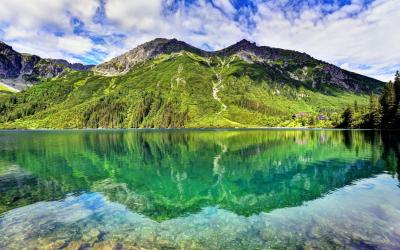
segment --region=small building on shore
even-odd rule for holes
[[[324,121],[328,120],[328,117],[322,114],[319,114],[317,117],[318,120],[320,121]]]

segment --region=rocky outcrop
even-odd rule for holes
[[[65,66],[74,70],[81,71],[89,70],[90,69],[94,67],[96,65],[86,65],[79,63],[70,63],[67,61],[63,59],[45,59],[51,62],[56,64],[60,64]]]
[[[22,68],[22,55],[13,50],[12,47],[7,45],[7,44],[0,42],[0,77],[3,78],[14,78],[19,76],[21,68]]]

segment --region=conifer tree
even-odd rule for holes
[[[400,73],[398,70],[395,75],[394,83],[393,83],[395,99],[395,104],[396,106],[399,105],[400,101]]]
[[[398,129],[400,129],[400,105],[399,105],[396,112],[394,125],[393,128]]]
[[[391,81],[384,86],[379,97],[378,102],[372,92],[370,95],[369,100],[369,104],[367,112],[360,116],[354,116],[353,111],[348,107],[342,114],[342,123],[339,125],[342,127],[347,127],[353,125],[364,128],[381,128],[400,129],[400,73],[396,71],[394,82]],[[354,110],[356,114],[359,109],[357,102],[355,100],[354,105]],[[357,117],[361,117],[361,122],[359,119],[357,122]],[[356,119],[356,121],[352,120]]]
[[[381,119],[381,115],[380,106],[377,101],[376,98],[373,93],[371,93],[369,99],[369,107],[368,112],[366,116],[365,127],[368,128],[376,128],[380,127]]]
[[[381,127],[386,128],[391,127],[392,123],[395,113],[395,103],[394,86],[392,82],[390,81],[389,83],[385,85],[382,91],[379,102],[381,107],[382,116]]]
[[[400,128],[400,72],[398,71],[397,70],[395,77],[393,85],[394,91],[394,107],[395,115],[393,125],[394,128]]]
[[[342,115],[342,120],[341,127],[344,128],[350,128],[353,121],[353,112],[351,108],[349,107],[347,107],[344,111]]]
[[[357,100],[355,100],[354,103],[354,111],[356,114],[359,110]]]

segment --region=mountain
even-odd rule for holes
[[[142,44],[126,53],[111,60],[95,67],[94,70],[100,73],[107,75],[111,75],[127,73],[130,70],[137,64],[142,63],[148,60],[153,59],[162,54],[170,54],[182,51],[190,52],[198,55],[207,56],[209,55],[209,53],[180,41],[173,39],[156,38],[152,41]]]
[[[155,58],[160,55],[165,54],[170,54],[185,51],[204,57],[220,57],[224,58],[233,56],[237,56],[248,63],[254,63],[263,64],[271,70],[285,78],[290,78],[298,81],[311,83],[314,88],[318,85],[325,85],[327,84],[355,92],[372,91],[379,82],[374,79],[370,78],[344,70],[336,66],[313,58],[305,53],[264,46],[258,46],[254,43],[244,40],[226,48],[215,52],[208,52],[194,47],[184,42],[173,39],[156,38],[155,40],[145,43],[130,51],[109,61],[99,65],[93,69],[97,72],[106,75],[114,75],[127,73],[136,65]]]
[[[0,81],[9,86],[20,90],[44,78],[50,78],[58,76],[67,69],[80,70],[88,70],[93,66],[76,63],[72,64],[62,59],[43,59],[35,55],[25,54],[16,52],[12,47],[0,41]]]
[[[39,78],[39,83],[21,93],[0,95],[0,127],[13,128],[75,128],[186,127],[253,127],[276,126],[309,126],[330,127],[339,122],[342,110],[356,102],[362,108],[367,106],[369,93],[379,92],[383,85],[380,81],[341,69],[333,65],[313,58],[305,53],[263,46],[244,40],[219,51],[204,51],[179,40],[159,38],[143,44],[107,62],[98,65],[89,70],[85,68],[74,68],[82,71],[70,69],[72,65],[52,60],[49,65],[63,65],[64,71],[56,77]]]

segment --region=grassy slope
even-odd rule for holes
[[[220,58],[214,58],[208,62],[203,58],[187,52],[178,54],[165,55],[137,67],[125,75],[110,77],[100,76],[90,72],[71,72],[61,77],[46,81],[18,94],[7,96],[0,96],[0,127],[11,128],[71,128],[94,127],[250,127],[273,126],[300,126],[299,121],[295,121],[290,117],[297,112],[307,112],[311,114],[326,113],[331,115],[357,100],[359,105],[366,105],[368,97],[361,95],[357,95],[331,88],[316,91],[309,86],[280,74],[271,66],[247,63],[235,57],[226,59],[224,64]],[[222,105],[212,95],[213,85],[221,80],[218,95],[227,107],[224,111]],[[318,126],[330,126],[329,121]]]

